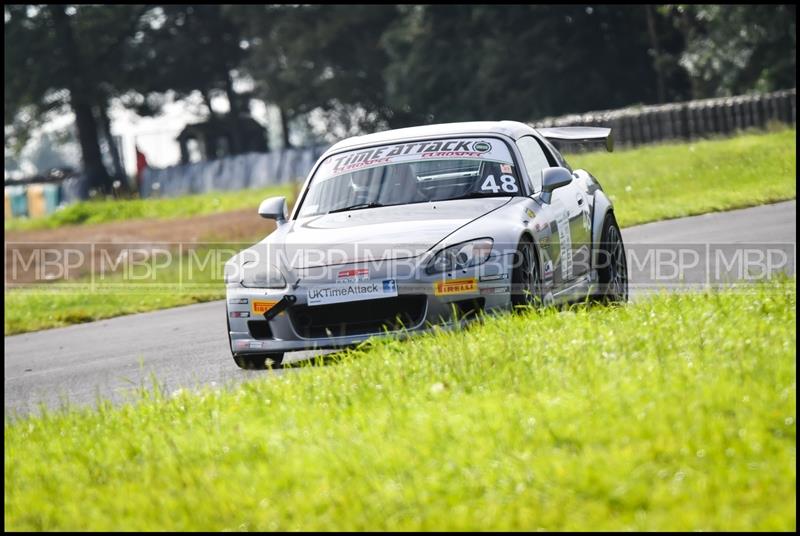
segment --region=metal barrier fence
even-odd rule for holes
[[[772,122],[796,125],[796,88],[768,93],[698,100],[660,105],[640,106],[613,110],[597,111],[544,119],[531,123],[532,127],[593,126],[611,127],[615,144],[623,146],[634,146],[668,140],[688,140],[717,135],[733,134],[737,131],[752,128],[763,128]]]
[[[325,152],[327,145],[273,151],[268,153],[250,153],[208,161],[159,169],[155,168],[145,168],[139,189],[141,198],[156,197],[167,197],[221,190],[236,190],[261,187],[304,180],[318,158]]]

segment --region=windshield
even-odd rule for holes
[[[520,193],[520,184],[517,172],[506,144],[498,139],[463,138],[388,145],[336,154],[328,158],[320,165],[311,182],[298,214],[303,217],[358,209],[475,197],[516,195]]]

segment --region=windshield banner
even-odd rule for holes
[[[400,143],[356,150],[334,155],[328,158],[321,164],[316,176],[318,180],[328,178],[358,170],[385,165],[418,161],[444,159],[477,159],[508,163],[514,163],[505,143],[498,139],[488,138],[462,138],[456,139],[429,140],[421,142]]]

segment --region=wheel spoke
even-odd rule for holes
[[[530,243],[526,243],[521,245],[518,251],[520,261],[517,274],[512,286],[512,292],[516,296],[515,301],[516,305],[532,305],[536,303],[539,295],[539,275],[534,246]]]

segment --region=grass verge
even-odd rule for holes
[[[213,192],[169,198],[128,199],[124,200],[105,199],[75,203],[44,217],[30,219],[24,218],[6,219],[4,226],[5,231],[48,229],[69,225],[83,224],[87,225],[142,218],[153,219],[171,219],[218,213],[247,208],[255,209],[265,197],[282,195],[290,197],[295,188],[289,184],[258,189],[224,192]]]
[[[57,411],[5,422],[5,530],[794,530],[796,526],[796,279],[787,279],[737,291],[662,295],[624,307],[534,311],[491,318],[467,330],[377,343],[371,348],[346,352],[338,363],[290,370],[276,378],[256,379],[235,389],[154,395],[134,405]]]
[[[122,263],[108,273],[85,276],[74,282],[34,285],[24,288],[5,290],[5,302],[4,335],[9,335],[94,321],[112,317],[210,301],[224,298],[225,292],[222,275],[224,263],[237,251],[251,244],[242,242],[199,245],[180,256],[176,251],[168,252],[170,261],[155,258],[138,266]]]
[[[4,332],[5,336],[90,322],[118,316],[151,311],[221,299],[225,297],[224,288],[213,290],[177,290],[169,292],[162,289],[150,289],[145,286],[134,290],[129,288],[125,291],[110,289],[102,291],[91,290],[86,284],[66,289],[52,289],[48,288],[6,291],[5,296],[5,311]]]
[[[569,156],[568,160],[573,167],[586,169],[596,176],[614,203],[617,220],[622,227],[660,220],[758,205],[796,198],[796,129],[782,129],[774,132],[743,134],[735,137],[687,143],[660,144],[612,153],[595,152]]]

